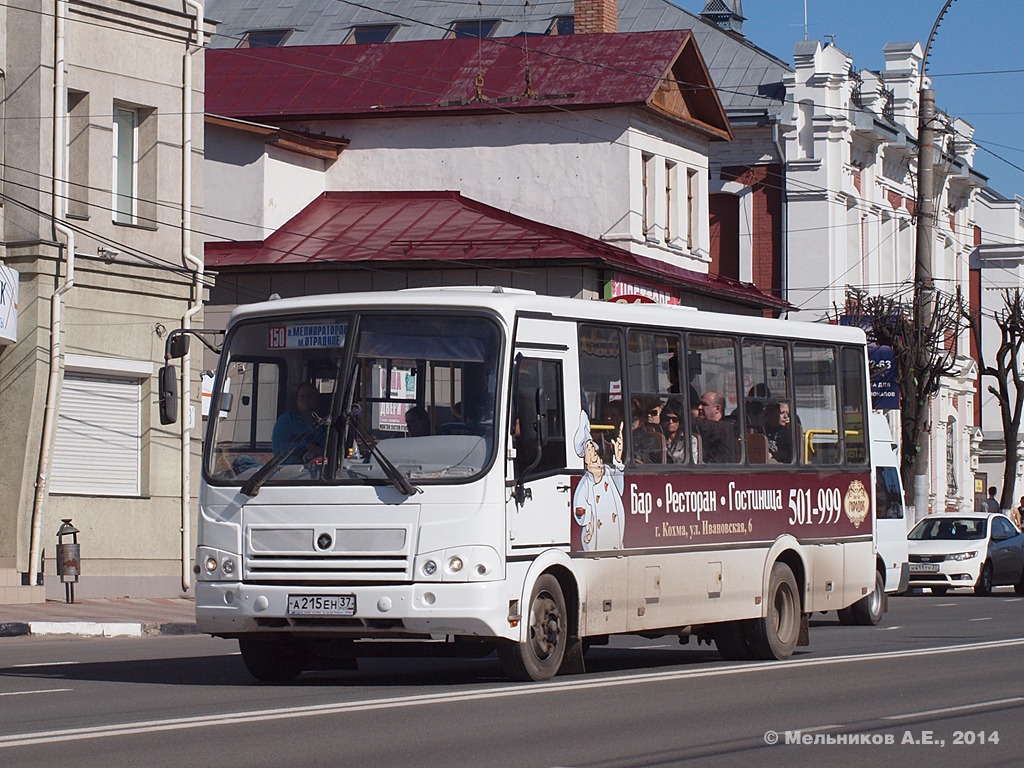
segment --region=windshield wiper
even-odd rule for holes
[[[277,469],[283,463],[293,454],[297,447],[313,437],[317,430],[330,422],[329,418],[318,418],[314,412],[313,416],[314,424],[313,428],[296,438],[289,449],[276,454],[244,483],[241,488],[241,492],[250,497],[255,497],[262,486]]]
[[[367,447],[371,454],[376,456],[383,471],[394,486],[402,493],[407,496],[412,496],[422,491],[419,487],[412,485],[408,478],[393,464],[381,450],[374,439],[365,429],[358,419],[359,413],[358,407],[353,407],[347,414],[347,419],[354,429],[357,435]]]

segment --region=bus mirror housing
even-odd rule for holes
[[[178,409],[178,396],[177,373],[175,366],[171,365],[166,365],[160,368],[158,376],[159,382],[159,410],[161,425],[168,425],[173,424],[177,421]]]
[[[166,345],[165,354],[165,359],[179,359],[183,357],[188,353],[190,346],[190,337],[187,332],[173,331],[169,337]]]

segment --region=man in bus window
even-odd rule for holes
[[[692,424],[694,430],[701,438],[703,460],[707,463],[736,463],[736,438],[732,423],[724,419],[725,397],[717,391],[709,390],[700,399],[698,409],[698,417]]]
[[[304,464],[322,453],[325,439],[325,429],[323,424],[318,424],[318,417],[315,411],[319,406],[320,394],[316,386],[310,382],[304,382],[298,386],[295,397],[295,407],[281,415],[275,424],[272,434],[272,446],[275,454],[290,453],[283,463],[288,464]]]

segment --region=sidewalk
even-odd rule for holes
[[[69,603],[62,601],[48,600],[44,603],[10,605],[0,604],[0,638],[33,635],[130,636],[196,634],[194,600],[190,598],[126,598],[122,599],[87,599]]]

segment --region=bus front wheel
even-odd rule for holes
[[[564,597],[558,580],[552,574],[544,574],[537,581],[531,593],[525,638],[524,642],[501,641],[498,647],[499,658],[507,676],[516,681],[542,681],[554,677],[562,664],[568,639],[567,614]]]
[[[766,616],[751,621],[748,637],[754,658],[765,660],[781,660],[791,657],[799,639],[801,623],[801,602],[797,581],[789,566],[781,562],[776,562],[773,566],[769,581]]]
[[[308,658],[308,654],[305,648],[297,642],[288,638],[275,639],[239,637],[239,646],[243,662],[252,676],[261,681],[279,683],[294,680],[305,668]]]

